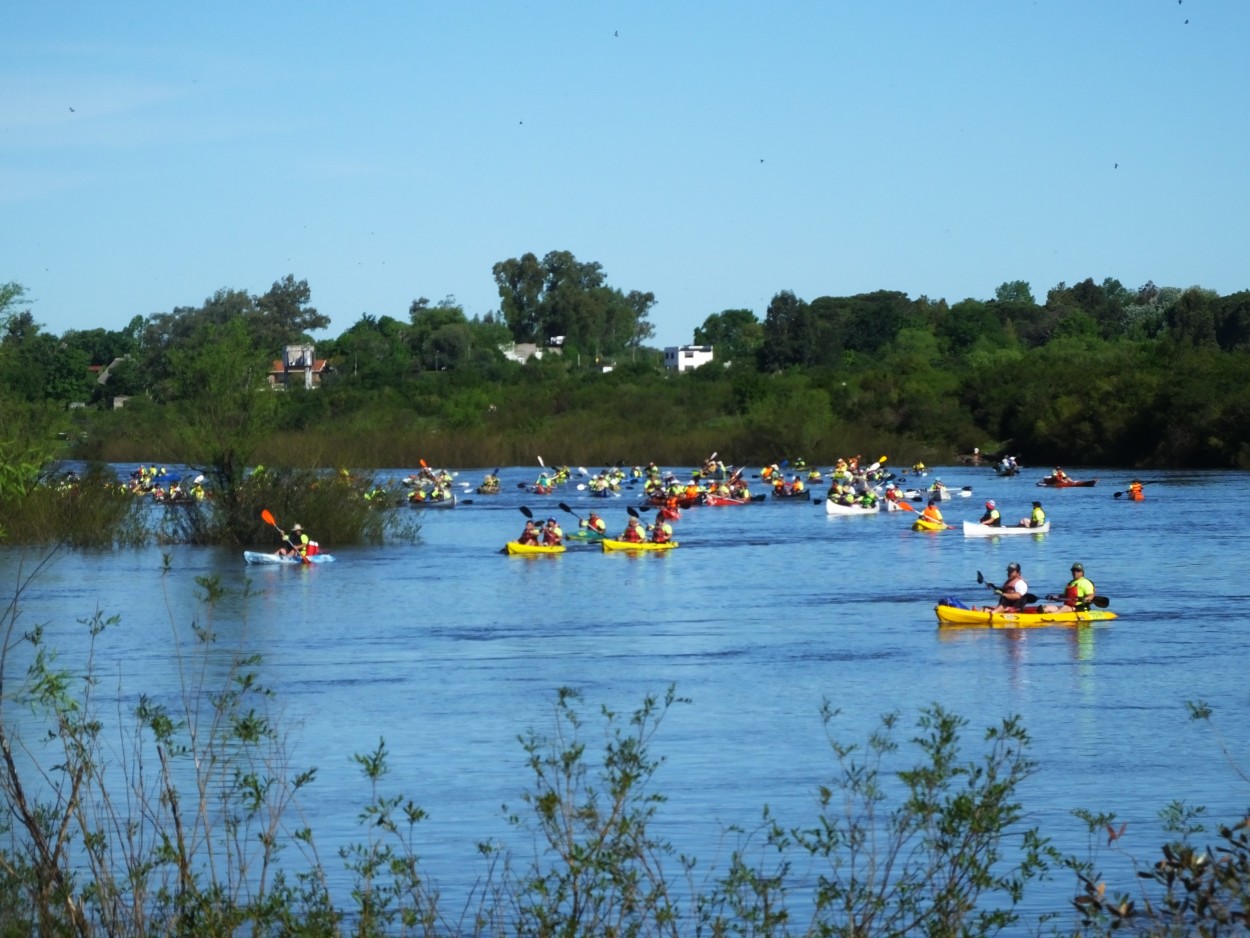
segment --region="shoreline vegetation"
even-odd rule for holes
[[[836,709],[821,707],[830,767],[807,824],[783,828],[764,806],[756,820],[727,821],[728,858],[707,868],[665,839],[665,796],[658,786],[663,722],[671,708],[692,705],[673,688],[647,696],[629,713],[591,705],[573,688],[556,689],[551,727],[524,729],[518,737],[531,776],[518,804],[501,808],[509,823],[535,850],[517,853],[501,842],[478,846],[481,874],[467,904],[450,905],[416,849],[425,811],[391,779],[385,740],[352,757],[361,773],[358,839],[323,855],[301,809],[316,798],[317,768],[294,765],[256,654],[215,647],[215,607],[226,594],[216,577],[197,577],[201,611],[190,627],[193,644],[179,662],[180,692],[163,701],[142,694],[129,711],[118,711],[102,697],[95,656],[122,618],[98,612],[81,623],[90,638],[81,661],[62,660],[46,643],[43,628],[18,629],[18,604],[38,570],[20,582],[0,621],[0,801],[0,931],[9,936],[179,935],[426,936],[606,936],[988,935],[1245,934],[1250,914],[1250,818],[1219,826],[1212,853],[1200,809],[1173,802],[1159,813],[1170,839],[1153,860],[1131,858],[1115,815],[1076,811],[1073,822],[1089,836],[1086,855],[1060,855],[1044,831],[1032,826],[1019,789],[1037,770],[1026,729],[1012,716],[970,734],[967,720],[934,704],[909,719],[890,712],[862,740],[845,738]],[[1029,891],[1045,879],[1072,882],[1070,900],[1030,921],[1023,911]],[[1142,871],[1133,883],[1110,883],[1100,870],[1115,854]],[[225,654],[233,661],[224,672],[201,664]],[[1193,720],[1210,720],[1209,707],[1189,704]]]

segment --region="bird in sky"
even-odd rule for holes
[[[1115,162],[1113,168],[1116,169],[1118,169],[1118,161],[1116,164]]]
[[[74,108],[71,106],[70,105],[69,110],[71,113],[75,112],[75,108]]]

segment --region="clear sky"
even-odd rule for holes
[[[971,0],[515,2],[78,2],[8,2],[0,14],[0,281],[24,284],[34,317],[49,330],[124,327],[132,317],[197,305],[223,286],[259,294],[288,274],[306,280],[335,337],[366,313],[405,319],[412,299],[455,297],[471,317],[498,309],[493,263],[559,249],[602,266],[612,287],[654,292],[655,345],[686,343],[709,314],[740,307],[763,316],[771,296],[788,288],[804,299],[888,289],[949,300],[988,299],[1003,281],[1027,280],[1040,301],[1056,283],[1115,277],[1125,285],[1202,286],[1226,294],[1250,287],[1250,2],[1243,0]]]

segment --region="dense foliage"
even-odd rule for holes
[[[50,336],[36,323],[19,283],[0,286],[0,404],[43,442],[58,433],[79,443],[75,455],[110,460],[166,459],[203,464],[230,481],[252,462],[294,466],[406,466],[423,457],[444,465],[532,464],[536,453],[568,463],[696,462],[715,449],[738,464],[798,456],[821,462],[871,448],[937,463],[977,447],[1032,463],[1250,467],[1250,290],[1224,296],[1199,288],[1125,287],[1114,279],[1057,285],[1039,303],[1024,281],[1004,282],[991,299],[935,300],[892,291],[805,300],[786,290],[775,294],[761,320],[749,309],[709,314],[691,338],[715,347],[715,361],[692,372],[665,372],[660,352],[650,347],[652,294],[611,288],[600,266],[557,250],[540,259],[531,253],[495,264],[501,312],[469,319],[453,299],[414,299],[405,318],[365,313],[337,337],[316,342],[316,355],[331,364],[319,387],[267,395],[270,368],[287,344],[306,342],[330,320],[311,306],[310,286],[289,275],[261,296],[224,288],[198,306],[135,318],[122,330],[93,329]]]

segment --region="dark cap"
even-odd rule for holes
[[[1034,507],[1041,507],[1041,502],[1039,501],[1033,501],[1032,503]]]
[[[1075,572],[1078,571],[1083,573],[1084,571],[1083,565],[1078,562],[1072,565],[1071,571]]]
[[[1013,570],[1019,572],[1021,568],[1017,562],[1010,562],[1007,567],[1008,572]]]

